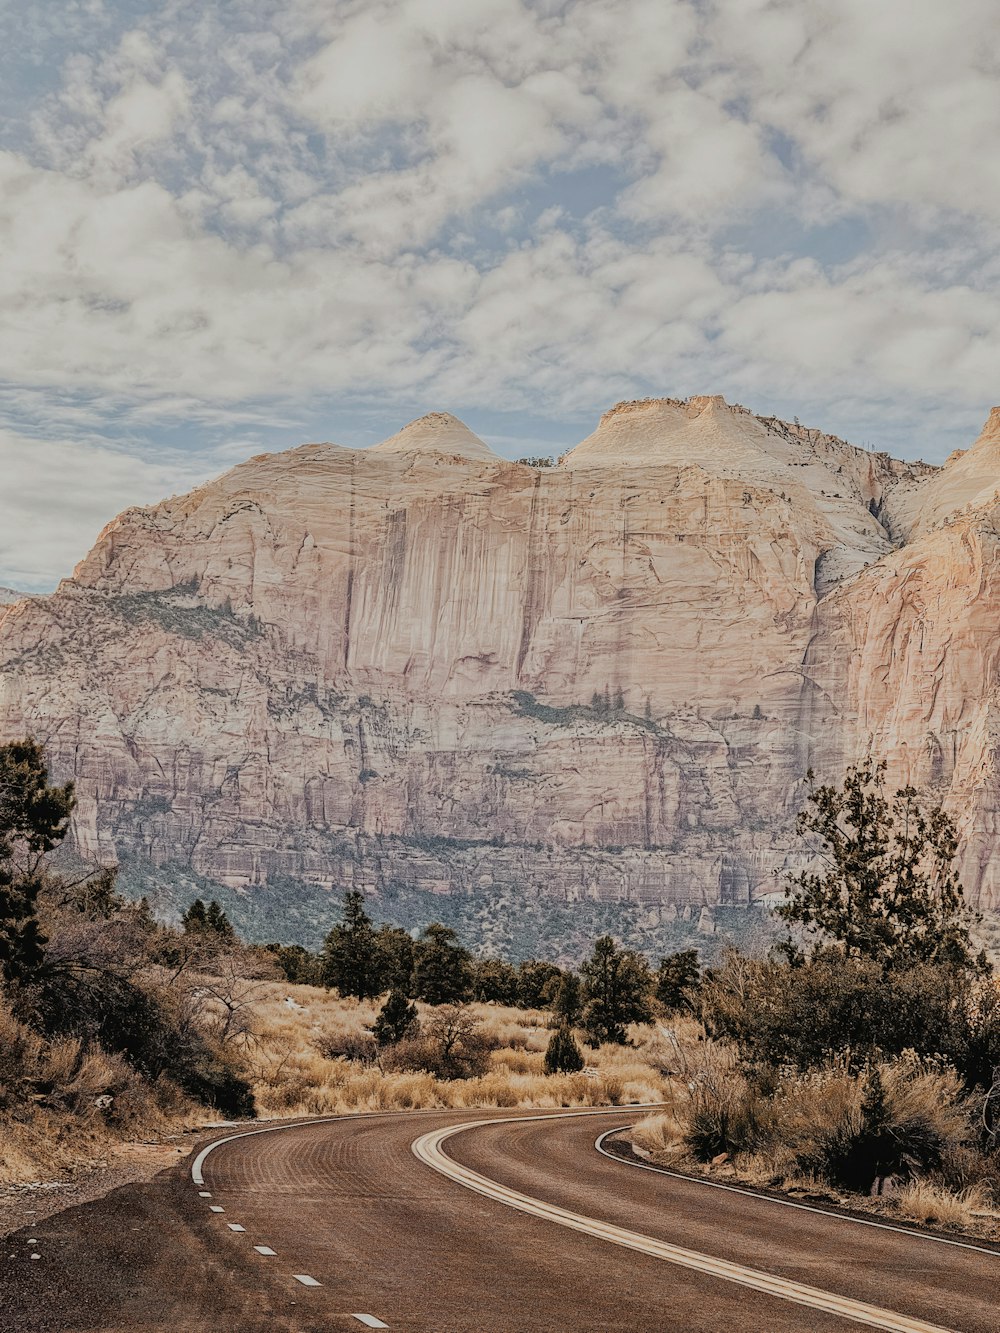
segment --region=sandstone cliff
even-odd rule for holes
[[[498,886],[574,900],[628,901],[667,911],[694,904],[743,903],[775,890],[807,766],[833,774],[873,743],[899,776],[935,787],[963,821],[968,886],[990,905],[1000,900],[1000,862],[994,850],[1000,791],[995,769],[996,617],[1000,594],[995,452],[1000,450],[1000,413],[973,448],[941,470],[909,464],[709,398],[622,403],[556,468],[534,468],[500,459],[455,417],[433,413],[368,451],[318,444],[254,458],[192,493],[119,516],[56,594],[0,610],[0,736],[31,732],[45,740],[57,774],[78,782],[77,842],[86,853],[162,867],[177,863],[220,883],[249,888],[282,880],[470,892]]]

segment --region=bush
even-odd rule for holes
[[[685,1142],[697,1160],[707,1163],[722,1154],[755,1153],[770,1146],[775,1138],[777,1117],[773,1100],[765,1096],[737,1074],[721,1083],[711,1081],[695,1084],[692,1091]]]
[[[584,1061],[581,1051],[568,1026],[559,1027],[550,1040],[545,1054],[544,1071],[547,1075],[558,1073],[574,1073],[583,1069]]]
[[[313,1043],[317,1051],[326,1059],[353,1061],[368,1065],[375,1064],[378,1052],[376,1037],[371,1033],[354,1029],[339,1028],[329,1030],[318,1035]]]
[[[463,1005],[445,1005],[429,1017],[421,1035],[407,1038],[393,1046],[385,1048],[382,1059],[383,1069],[391,1071],[423,1071],[445,1080],[462,1080],[483,1076],[489,1068],[490,1054],[497,1043],[482,1031],[478,1022]]]
[[[415,1036],[419,1027],[418,1012],[416,1006],[410,1002],[402,991],[392,990],[375,1020],[373,1031],[375,1041],[379,1047],[395,1044],[409,1037]]]

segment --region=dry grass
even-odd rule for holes
[[[927,1225],[971,1231],[977,1229],[983,1214],[987,1212],[990,1201],[984,1185],[975,1185],[958,1192],[953,1191],[925,1180],[916,1180],[904,1187],[894,1199],[895,1211],[903,1218]]]
[[[286,1117],[309,1114],[338,1114],[352,1111],[446,1107],[511,1107],[548,1108],[663,1101],[667,1088],[656,1041],[663,1041],[654,1028],[636,1027],[630,1034],[634,1047],[605,1046],[586,1053],[587,1070],[582,1074],[546,1076],[542,1071],[544,1052],[551,1035],[547,1013],[485,1004],[469,1006],[492,1046],[489,1071],[479,1077],[461,1080],[440,1079],[423,1072],[388,1072],[350,1060],[325,1058],[320,1048],[331,1049],[329,1037],[360,1036],[372,1026],[378,1006],[374,1003],[339,998],[317,989],[272,983],[265,985],[257,1005],[252,1061],[254,1089],[261,1115]],[[432,1011],[423,1004],[417,1006],[424,1020]]]

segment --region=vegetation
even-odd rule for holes
[[[670,1062],[679,1081],[668,1111],[644,1119],[633,1131],[633,1143],[666,1159],[757,1183],[831,1192],[839,1199],[874,1198],[873,1208],[991,1235],[1000,1234],[991,1205],[1000,1202],[997,1099],[1000,1093],[1000,989],[982,954],[976,954],[954,860],[957,843],[949,817],[909,787],[887,796],[884,766],[868,763],[848,771],[841,786],[813,786],[798,825],[811,863],[792,879],[780,915],[790,928],[787,940],[767,958],[749,958],[733,950],[702,975],[680,954],[663,960],[657,974],[656,995],[664,1014],[697,1013],[707,1037],[695,1054],[675,1043]]]
[[[584,1068],[584,1058],[568,1024],[562,1024],[553,1034],[546,1050],[543,1069],[546,1074],[567,1073],[576,1073]]]
[[[642,956],[632,951],[622,950],[609,935],[596,940],[592,956],[583,964],[584,1007],[583,1022],[588,1042],[592,1047],[606,1042],[625,1043],[627,1024],[647,1022],[653,1014],[650,999],[652,980],[648,965]]]

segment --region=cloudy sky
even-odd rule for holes
[[[908,456],[938,460],[970,439],[1000,393],[1000,7],[988,0],[462,0],[159,0],[63,0],[58,4],[0,3],[0,584],[43,590],[68,571],[118,509],[184,489],[247,454],[317,439],[367,445],[429,409],[454,410],[505,454],[560,450],[589,432],[598,412],[620,398],[712,392]]]

